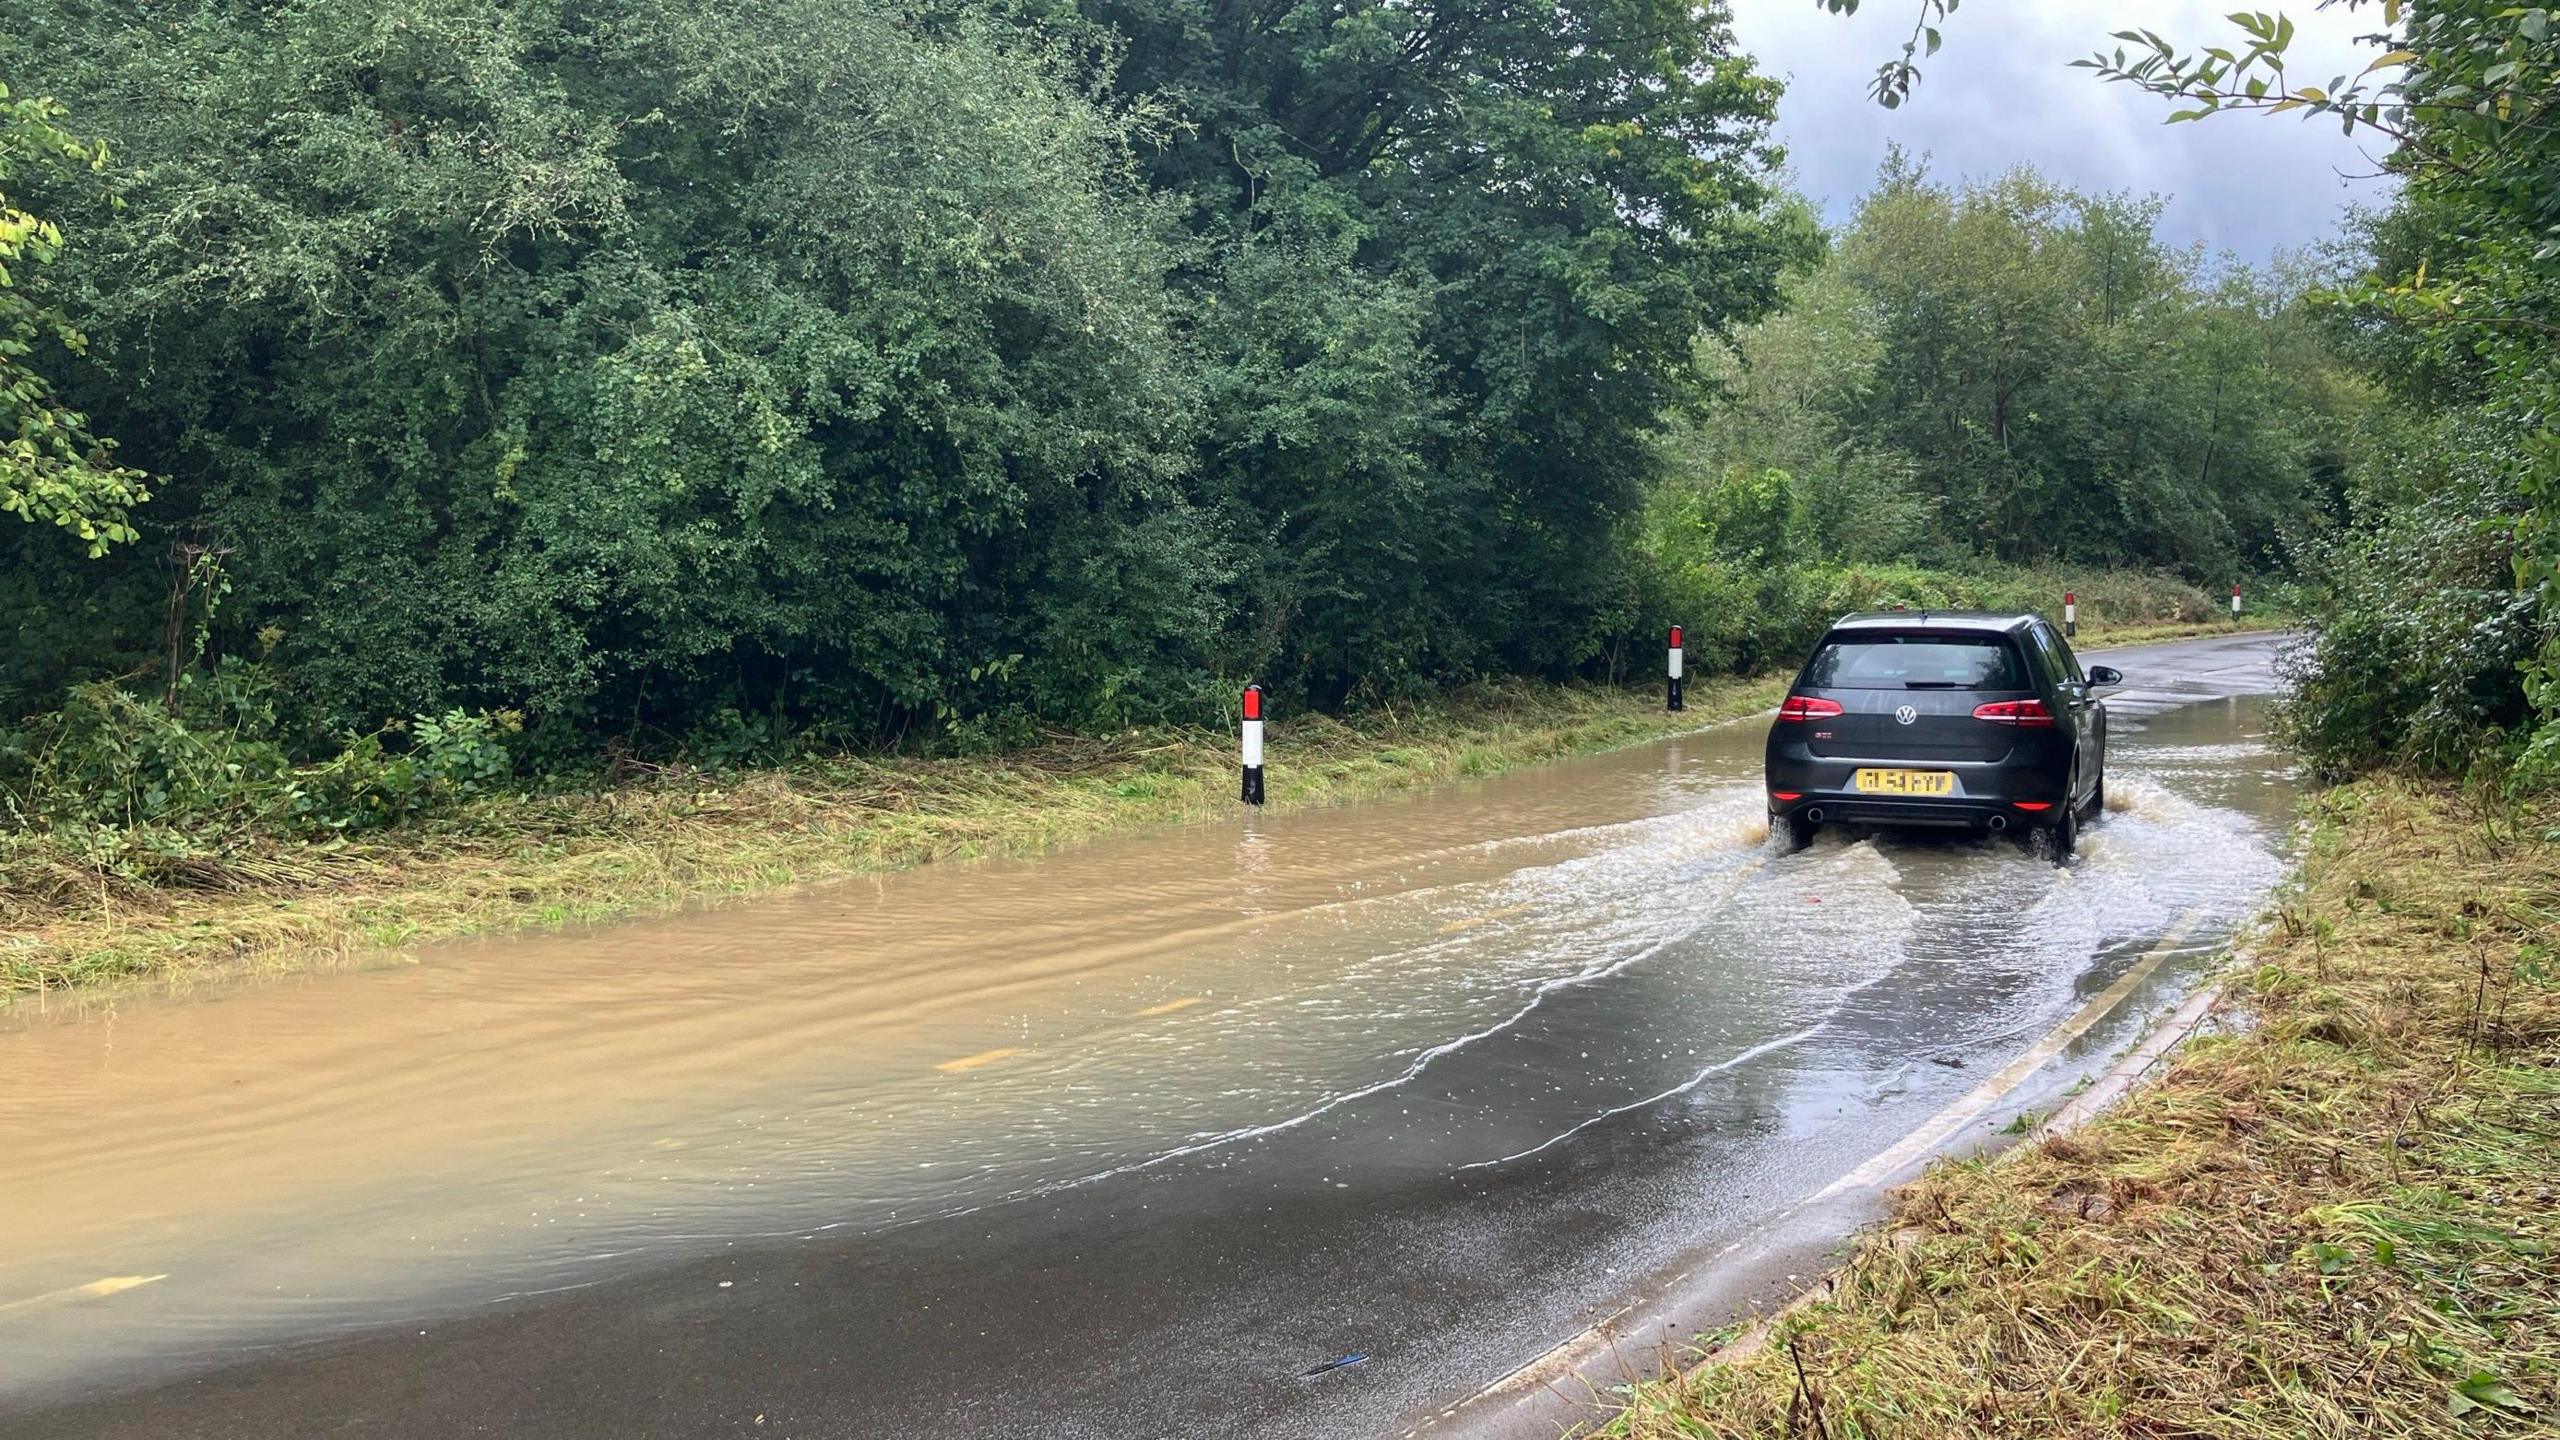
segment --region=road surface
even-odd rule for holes
[[[77,998],[0,1020],[0,1436],[14,1437],[1324,1435],[1553,1429],[1539,1356],[1598,1321],[1662,1316],[1654,1346],[1723,1307],[1782,1294],[1922,1151],[1977,1146],[2104,1064],[2250,914],[2281,873],[2296,782],[2265,738],[2271,638],[2228,637],[2121,651],[2109,807],[2064,871],[2014,841],[1835,833],[1793,856],[1768,844],[1758,784],[1759,721],[1386,803],[1233,819],[1086,845],[1034,861],[943,866],[658,922],[433,949],[416,958],[164,997]],[[1690,1310],[1646,1308],[1669,1285],[1689,1288]],[[2087,1033],[2034,1049],[2076,1013]]]

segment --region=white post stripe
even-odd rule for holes
[[[1242,765],[1248,769],[1261,767],[1263,763],[1263,734],[1264,722],[1257,720],[1242,721]]]
[[[1668,652],[1668,677],[1675,679],[1681,678],[1683,674],[1683,651],[1679,648],[1670,648]]]

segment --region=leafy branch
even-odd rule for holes
[[[86,416],[60,404],[50,383],[28,361],[39,343],[48,341],[71,355],[84,352],[87,340],[66,318],[17,290],[12,266],[31,269],[58,256],[64,239],[56,225],[11,204],[6,188],[0,189],[0,510],[29,522],[48,521],[72,532],[95,558],[114,544],[135,539],[128,512],[149,498],[146,475],[111,461],[112,443],[91,433]],[[48,97],[16,98],[0,83],[0,187],[25,168],[70,166],[101,170],[108,156],[104,144],[81,141],[58,126],[63,108]]]
[[[1919,77],[1919,61],[1937,53],[1942,43],[1941,25],[1958,8],[1959,0],[1919,0],[1911,33],[1902,46],[1898,56],[1881,64],[1869,88],[1870,97],[1887,109],[1899,108],[1908,98]],[[1818,0],[1830,14],[1845,16],[1856,14],[1861,0]]]
[[[2131,84],[2184,106],[2167,117],[2175,124],[2227,111],[2335,116],[2346,134],[2365,129],[2384,135],[2400,149],[2394,163],[2404,170],[2430,167],[2465,175],[2523,140],[2550,136],[2560,65],[2551,12],[2543,7],[2510,6],[2494,12],[2468,15],[2435,10],[2413,23],[2404,44],[2392,45],[2353,76],[2338,74],[2323,84],[2298,82],[2286,63],[2297,28],[2288,14],[2239,11],[2227,16],[2246,41],[2185,50],[2148,28],[2113,32],[2123,46],[2072,63],[2112,82]],[[2400,0],[2380,0],[2384,24],[2396,28],[2402,20]]]

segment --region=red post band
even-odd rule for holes
[[[1246,720],[1262,720],[1262,687],[1256,684],[1246,686],[1242,693],[1242,718]]]

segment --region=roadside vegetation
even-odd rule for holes
[[[1784,1315],[1741,1356],[1633,1389],[1609,1437],[1865,1437],[2006,1434],[2258,1437],[2546,1434],[2560,1407],[2560,1189],[2552,1164],[2560,1116],[2560,809],[2484,806],[2443,785],[2373,778],[2323,793],[2304,869],[2228,992],[2222,1025],[2177,1053],[2164,1074],[2088,1124],[1989,1158],[1940,1165],[1897,1194],[1888,1224],[1860,1241],[1828,1296]]]

